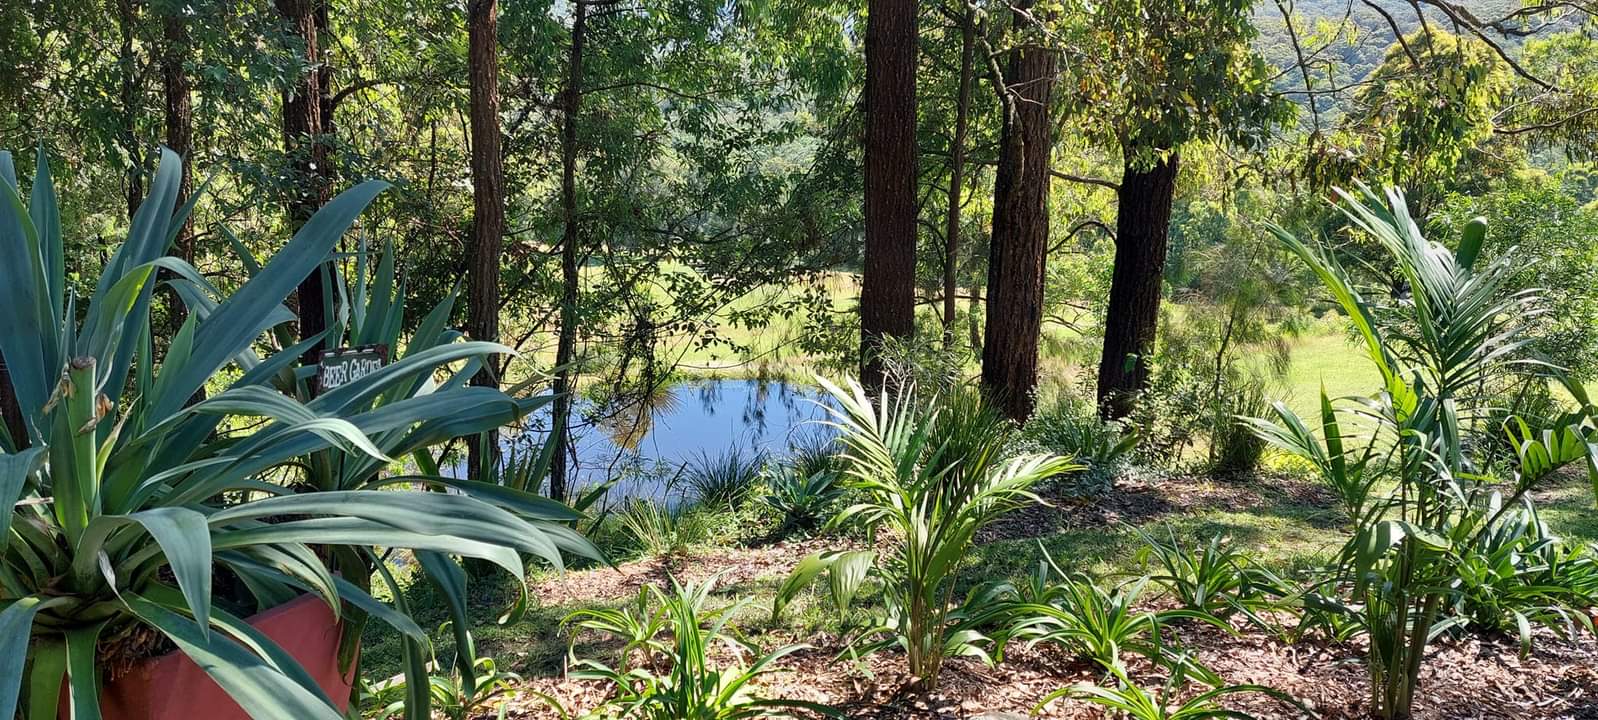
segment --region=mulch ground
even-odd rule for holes
[[[901,656],[888,652],[856,660],[837,658],[843,640],[829,635],[785,637],[779,632],[767,636],[769,642],[802,642],[815,647],[783,658],[759,684],[761,695],[825,703],[861,720],[1019,719],[1029,717],[1076,719],[1109,717],[1100,708],[1078,700],[1059,700],[1037,709],[1039,700],[1060,687],[1100,680],[1098,671],[1051,648],[1012,645],[1002,663],[992,668],[970,659],[949,660],[938,691],[929,697],[906,696],[897,691],[908,683]],[[1533,653],[1522,659],[1512,638],[1472,636],[1439,639],[1430,650],[1422,675],[1416,720],[1598,720],[1598,642],[1587,636],[1572,644],[1540,630]],[[1359,643],[1283,643],[1265,632],[1240,625],[1233,634],[1202,624],[1180,628],[1180,639],[1208,666],[1232,683],[1255,683],[1275,688],[1296,698],[1308,711],[1259,695],[1230,695],[1224,705],[1258,718],[1359,719],[1369,717],[1368,684]],[[1058,499],[1049,507],[1032,508],[984,532],[984,540],[1038,536],[1065,529],[1141,522],[1198,508],[1248,510],[1268,494],[1287,494],[1312,506],[1331,507],[1333,502],[1316,487],[1288,480],[1267,478],[1241,486],[1181,480],[1125,485],[1093,505]],[[784,576],[797,560],[810,552],[842,546],[834,540],[786,543],[720,551],[690,558],[643,561],[612,569],[570,573],[541,583],[532,594],[547,604],[571,604],[628,598],[646,583],[664,583],[669,574],[694,583],[719,574],[718,586],[736,588],[758,579]],[[506,718],[558,718],[537,693],[556,699],[573,717],[600,705],[609,690],[598,683],[561,677],[527,677]],[[1162,674],[1134,661],[1132,674],[1149,687],[1159,687]]]

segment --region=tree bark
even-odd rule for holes
[[[136,123],[139,106],[136,50],[133,43],[137,20],[137,8],[134,0],[118,0],[116,7],[120,37],[120,44],[118,60],[120,79],[119,97],[122,115],[121,142],[130,162],[126,170],[125,198],[128,218],[130,222],[142,203],[144,196],[142,157]]]
[[[1034,408],[1049,226],[1047,206],[1052,132],[1049,109],[1058,60],[1052,52],[1032,45],[1011,50],[1001,90],[1006,96],[999,163],[996,170],[982,372],[983,384],[999,408],[1010,418],[1020,421],[1029,417]]]
[[[944,347],[952,351],[955,347],[958,279],[957,273],[960,256],[961,189],[969,108],[971,100],[975,44],[974,11],[968,7],[961,18],[962,41],[958,96],[955,122],[950,151],[950,171],[945,239],[943,290]]]
[[[1124,169],[1118,194],[1116,248],[1097,389],[1101,415],[1107,419],[1121,419],[1133,411],[1138,393],[1148,386],[1149,367],[1156,336],[1172,203],[1179,166],[1179,156],[1174,152],[1145,170],[1128,164]]]
[[[580,231],[576,202],[577,123],[582,100],[583,59],[588,3],[580,1],[574,3],[574,17],[568,63],[568,77],[563,93],[561,208],[564,223],[561,254],[562,292],[550,440],[553,444],[549,496],[558,501],[565,501],[568,481],[568,435],[573,393],[575,389],[573,363],[575,356],[579,275],[577,262]]]
[[[192,117],[191,84],[184,66],[189,53],[189,32],[180,10],[173,8],[162,18],[164,46],[161,60],[165,106],[164,123],[166,147],[183,158],[176,204],[179,208],[187,201],[192,189]],[[174,238],[173,252],[179,258],[191,264],[195,262],[195,253],[192,218],[185,218]],[[187,314],[187,308],[174,291],[166,294],[170,329],[174,335],[182,324]]]
[[[880,344],[884,337],[910,338],[914,329],[914,292],[917,234],[916,66],[918,57],[917,6],[915,0],[871,0],[868,5],[866,40],[864,199],[865,242],[860,303],[862,383],[869,388],[880,388],[885,377]]]
[[[277,9],[291,32],[303,42],[307,71],[303,73],[298,83],[282,90],[282,119],[285,150],[293,165],[291,194],[286,206],[290,223],[296,230],[330,199],[328,151],[323,135],[321,79],[317,0],[275,0]],[[327,329],[324,286],[326,271],[325,266],[312,273],[299,284],[297,294],[299,336],[303,341]],[[307,349],[301,362],[315,363],[326,341]]]
[[[474,210],[472,240],[468,253],[468,334],[473,340],[494,341],[499,340],[500,266],[504,227],[504,185],[499,118],[497,43],[497,0],[472,0],[468,6],[470,122]],[[485,443],[469,443],[468,477],[476,480],[483,462],[481,445],[486,444],[492,461],[497,461],[497,431],[485,432]],[[500,368],[495,358],[488,358],[471,382],[475,385],[498,388]]]

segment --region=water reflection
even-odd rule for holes
[[[772,381],[744,380],[715,380],[664,385],[642,398],[632,398],[622,407],[602,408],[587,399],[574,403],[572,421],[575,487],[591,487],[613,479],[618,482],[609,495],[611,503],[636,498],[675,502],[678,475],[685,464],[702,455],[717,456],[733,448],[782,455],[794,439],[826,431],[818,422],[827,415],[817,388]],[[544,443],[551,420],[547,409],[528,418],[522,432],[504,437],[505,450],[526,456],[531,447]]]

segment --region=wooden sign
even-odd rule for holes
[[[316,387],[319,394],[358,380],[374,372],[387,363],[388,347],[381,344],[354,347],[334,348],[322,351],[319,357]]]

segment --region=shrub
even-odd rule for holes
[[[703,515],[690,508],[669,508],[661,504],[636,498],[628,507],[616,516],[620,527],[635,547],[647,556],[672,558],[685,555],[695,546],[704,543],[710,534]]]
[[[746,453],[741,447],[733,446],[714,456],[701,451],[692,462],[686,475],[686,483],[694,499],[701,504],[731,508],[736,506],[748,496],[761,475],[767,459],[763,453]]]
[[[1283,581],[1267,571],[1254,565],[1223,536],[1216,535],[1201,544],[1186,547],[1167,526],[1163,536],[1134,528],[1143,543],[1137,554],[1138,561],[1147,568],[1151,563],[1158,566],[1150,578],[1164,587],[1188,609],[1221,616],[1240,611],[1261,626],[1266,624],[1256,613],[1257,608],[1271,604],[1270,596],[1288,594]]]
[[[1400,192],[1388,190],[1386,202],[1364,188],[1360,199],[1343,193],[1345,215],[1389,254],[1410,295],[1387,307],[1373,302],[1387,293],[1365,294],[1335,259],[1272,225],[1275,235],[1311,269],[1343,307],[1384,383],[1378,393],[1360,403],[1361,422],[1374,426],[1373,438],[1360,450],[1347,443],[1329,399],[1322,395],[1323,437],[1317,439],[1288,407],[1275,405],[1276,422],[1249,421],[1266,441],[1309,459],[1341,494],[1351,478],[1364,478],[1370,456],[1383,457],[1394,489],[1385,496],[1366,498],[1359,506],[1356,531],[1340,554],[1341,575],[1331,588],[1350,592],[1351,602],[1319,602],[1326,609],[1361,615],[1355,630],[1368,636],[1373,712],[1380,718],[1409,718],[1427,644],[1438,633],[1470,563],[1461,559],[1479,555],[1504,518],[1543,479],[1565,463],[1594,458],[1590,421],[1578,415],[1536,431],[1514,417],[1506,425],[1516,450],[1505,497],[1472,463],[1467,451],[1476,420],[1487,415],[1474,390],[1513,372],[1528,339],[1527,322],[1537,316],[1538,295],[1508,286],[1515,265],[1512,254],[1478,263],[1486,228],[1481,220],[1468,223],[1454,252],[1422,238]],[[1570,386],[1588,416],[1593,409],[1580,386]]]
[[[806,477],[820,473],[839,475],[843,473],[844,463],[841,457],[844,449],[840,444],[835,434],[824,428],[822,429],[798,434],[790,440],[787,454],[782,465],[791,468]]]
[[[1000,459],[1011,437],[1011,427],[972,390],[956,389],[935,402],[917,402],[910,387],[899,393],[885,392],[876,404],[857,383],[850,382],[848,391],[820,378],[838,406],[832,411],[844,445],[847,481],[862,497],[833,520],[838,524],[853,523],[891,539],[888,552],[854,551],[821,553],[802,560],[778,592],[772,611],[775,617],[796,594],[825,571],[829,573],[834,603],[845,608],[869,574],[881,580],[888,608],[878,624],[886,635],[867,647],[901,646],[906,654],[910,672],[923,690],[934,690],[945,654],[964,651],[980,639],[949,618],[961,562],[978,531],[995,518],[1024,503],[1039,501],[1029,488],[1040,481],[1077,468],[1064,458],[1047,454]]]
[[[1493,528],[1483,534],[1479,542],[1464,547],[1458,562],[1460,585],[1447,613],[1472,627],[1516,633],[1524,653],[1530,650],[1532,623],[1543,624],[1572,637],[1579,628],[1592,634],[1594,627],[1587,610],[1598,606],[1598,560],[1587,546],[1565,546],[1548,533],[1531,503],[1523,501],[1523,507],[1503,513]]]
[[[1138,602],[1150,578],[1145,577],[1119,587],[1106,589],[1084,574],[1063,572],[1046,552],[1031,580],[1003,610],[1005,629],[1002,636],[1004,642],[1019,639],[1031,646],[1040,643],[1054,643],[1078,658],[1095,663],[1110,672],[1126,671],[1122,656],[1124,650],[1140,654],[1157,663],[1191,664],[1164,642],[1163,628],[1168,622],[1181,618],[1193,619],[1229,629],[1223,622],[1203,610],[1177,609],[1157,612],[1137,609]],[[1209,677],[1208,671],[1195,666],[1197,670]]]
[[[823,470],[804,476],[800,467],[780,466],[768,475],[769,491],[764,501],[780,515],[778,532],[783,534],[795,531],[808,534],[817,531],[832,515],[845,494],[837,474]]]
[[[650,585],[641,591],[635,604],[620,610],[599,609],[580,610],[568,615],[563,624],[607,635],[625,644],[615,667],[593,659],[574,660],[573,678],[600,680],[611,685],[615,695],[606,703],[626,716],[657,720],[730,720],[789,716],[798,709],[833,717],[844,717],[831,707],[803,701],[759,697],[752,684],[778,659],[807,647],[793,644],[765,654],[733,635],[727,622],[748,600],[715,611],[705,608],[715,582],[714,578],[702,584],[683,586],[673,580],[670,594]],[[723,643],[733,655],[732,663],[720,667],[710,660],[711,647]],[[744,658],[755,658],[746,665]]]
[[[0,500],[13,506],[0,519],[0,715],[13,717],[27,666],[30,715],[53,718],[64,669],[73,716],[97,717],[101,644],[139,634],[167,638],[255,717],[336,719],[341,716],[298,663],[228,609],[260,607],[309,591],[340,613],[366,614],[391,624],[404,635],[409,672],[423,667],[426,635],[396,606],[380,603],[363,589],[367,574],[337,576],[324,561],[364,569],[376,546],[412,548],[449,593],[463,594],[464,575],[451,555],[486,559],[522,581],[523,553],[560,565],[562,552],[596,553],[562,523],[576,516],[569,509],[519,491],[496,488],[479,496],[374,489],[400,480],[365,480],[371,470],[403,454],[518,411],[517,402],[494,390],[450,384],[431,394],[397,399],[450,363],[509,351],[495,344],[450,342],[427,348],[305,403],[282,390],[295,391],[292,370],[311,340],[261,356],[273,329],[294,319],[281,304],[298,283],[324,262],[344,231],[384,185],[363,183],[332,200],[230,296],[223,297],[191,265],[163,255],[189,208],[175,209],[180,159],[166,152],[125,241],[108,261],[82,316],[69,294],[55,197],[42,155],[25,214],[9,154],[0,153],[0,252],[8,253],[0,271],[0,347],[29,436],[0,437]],[[152,361],[149,311],[156,268],[167,270],[191,310],[158,364]],[[328,477],[306,466],[319,457],[365,469],[359,488],[300,493],[262,479]],[[217,566],[240,579],[251,595],[221,598],[212,583]],[[192,399],[225,368],[233,382],[202,401]],[[230,431],[223,421],[248,417],[249,435]],[[426,715],[429,697],[422,692],[409,706]]]
[[[1124,470],[1138,441],[1138,434],[1121,422],[1102,420],[1092,402],[1072,395],[1064,395],[1032,418],[1025,427],[1026,436],[1046,449],[1071,458],[1086,469],[1081,475],[1089,491],[1107,489],[1117,475]]]
[[[1252,377],[1225,391],[1214,402],[1211,411],[1210,430],[1209,473],[1217,475],[1236,475],[1250,473],[1257,468],[1267,446],[1263,440],[1238,418],[1259,416],[1268,412],[1271,406],[1264,382]]]
[[[474,637],[465,633],[465,646],[458,646],[449,664],[441,663],[436,659],[429,665],[433,670],[427,678],[427,691],[434,709],[449,720],[467,720],[479,716],[480,711],[496,701],[502,717],[508,701],[516,695],[515,685],[522,679],[514,673],[500,670],[494,658],[477,655]],[[360,700],[363,718],[391,718],[403,715],[412,689],[402,681],[362,686]],[[472,672],[461,672],[466,663],[470,665]],[[448,622],[439,632],[451,629]]]

